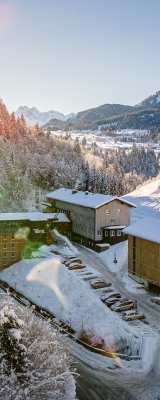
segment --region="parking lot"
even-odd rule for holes
[[[111,287],[99,289],[96,289],[95,292],[98,296],[105,294],[109,292],[109,294],[118,293],[120,294],[122,299],[126,298],[133,301],[135,303],[136,299],[138,302],[138,311],[144,314],[146,318],[134,320],[129,320],[125,323],[131,324],[143,335],[154,335],[154,332],[160,334],[160,305],[151,301],[154,295],[145,291],[144,292],[136,293],[132,292],[125,288],[123,281],[116,274],[109,271],[103,263],[97,254],[89,249],[85,248],[81,246],[77,246],[82,263],[86,266],[85,271],[83,268],[83,278],[89,283],[92,279],[97,278],[103,279],[112,284]],[[122,312],[126,312],[128,310],[124,310],[116,314],[118,314],[122,319]],[[81,275],[82,271],[77,271],[76,274]],[[87,279],[87,275],[90,271],[90,275],[91,274],[89,279]],[[113,293],[108,291],[113,290]],[[134,308],[129,309],[132,311]],[[84,276],[86,271],[86,277]]]
[[[92,290],[96,293],[101,301],[114,312],[119,312],[124,321],[132,321],[138,319],[140,320],[145,319],[145,314],[141,311],[138,310],[138,301],[124,296],[120,293],[115,291],[114,287],[111,282],[103,278],[97,270],[88,266],[83,263],[81,258],[77,256],[67,256],[62,259],[63,264],[71,271],[76,274],[80,278],[88,284]]]

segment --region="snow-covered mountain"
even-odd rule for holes
[[[19,117],[23,114],[28,125],[31,126],[35,125],[37,122],[40,126],[45,124],[48,122],[52,119],[57,119],[63,121],[65,121],[69,119],[70,118],[74,118],[75,116],[75,114],[73,113],[66,115],[57,111],[51,110],[47,112],[40,112],[36,107],[32,107],[30,108],[26,106],[20,106],[15,113],[16,118],[17,117]]]
[[[160,91],[157,91],[155,94],[150,96],[141,102],[138,106],[139,108],[139,106],[145,108],[150,108],[159,106],[160,108]]]
[[[160,174],[158,177],[152,180],[148,183],[144,184],[136,189],[136,190],[124,196],[125,199],[133,203],[138,207],[132,210],[131,211],[131,222],[135,222],[139,219],[149,217],[157,218],[160,219]]]

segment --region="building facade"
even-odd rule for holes
[[[113,244],[126,239],[126,236],[123,232],[123,228],[130,224],[130,208],[135,206],[133,204],[121,198],[87,192],[82,192],[74,190],[62,188],[51,193],[46,196],[46,212],[61,212],[66,213],[72,224],[71,232],[72,230],[71,236],[72,240],[88,247],[95,248],[96,244],[105,242]]]
[[[53,243],[53,238],[50,231],[54,228],[58,228],[59,232],[63,234],[68,234],[71,229],[71,224],[69,220],[65,214],[46,214],[38,212],[33,212],[29,213],[0,213],[0,270],[11,265],[16,262],[23,258],[24,251],[26,247],[29,242],[35,243],[40,245],[45,244],[49,244]]]
[[[151,218],[147,218],[136,223],[125,229],[125,233],[128,234],[128,270],[129,276],[138,282],[143,284],[149,289],[160,288],[160,219],[158,220]]]

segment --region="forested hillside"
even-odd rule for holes
[[[145,151],[143,147],[140,150],[133,146],[132,152],[128,155],[123,150],[117,151],[109,151],[102,155],[97,154],[95,147],[90,150],[86,150],[80,145],[78,141],[74,141],[67,137],[66,139],[58,138],[54,138],[49,134],[45,134],[37,125],[30,130],[26,126],[23,116],[16,119],[13,113],[11,116],[1,100],[0,107],[0,211],[20,211],[33,210],[39,202],[41,197],[43,198],[45,193],[60,187],[75,187],[80,190],[88,190],[105,194],[122,195],[134,189],[138,184],[151,177],[156,176],[159,171],[159,166],[154,151],[152,150]]]

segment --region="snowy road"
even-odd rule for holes
[[[78,362],[77,368],[80,375],[77,384],[77,394],[79,400],[159,400],[160,386],[159,375],[151,371],[149,375],[143,375],[138,373],[130,374],[125,372],[113,371],[115,372],[109,371],[105,372],[94,369],[79,360]]]
[[[150,364],[151,367],[143,373],[139,371],[139,364],[137,361],[137,372],[135,363],[135,371],[124,368],[119,369],[105,365],[105,360],[99,359],[99,356],[92,358],[92,354],[87,360],[87,354],[81,352],[78,348],[74,349],[74,354],[76,355],[77,365],[77,369],[80,375],[77,384],[77,394],[79,400],[160,400],[160,381],[159,377],[160,361],[160,343],[151,363],[152,353],[152,347],[148,353],[148,359],[145,360],[146,366]],[[133,321],[129,323],[137,333],[144,337],[153,337],[158,335],[160,340],[160,312],[157,305],[153,305],[150,301],[151,295],[145,292],[142,294],[134,294],[125,288],[123,281],[119,279],[116,275],[111,273],[103,263],[96,253],[80,246],[76,246],[80,252],[82,260],[85,264],[98,270],[106,280],[111,281],[114,289],[126,297],[137,299],[138,297],[139,308],[145,312],[146,316],[146,323],[142,321]],[[122,318],[120,314],[118,318]]]

